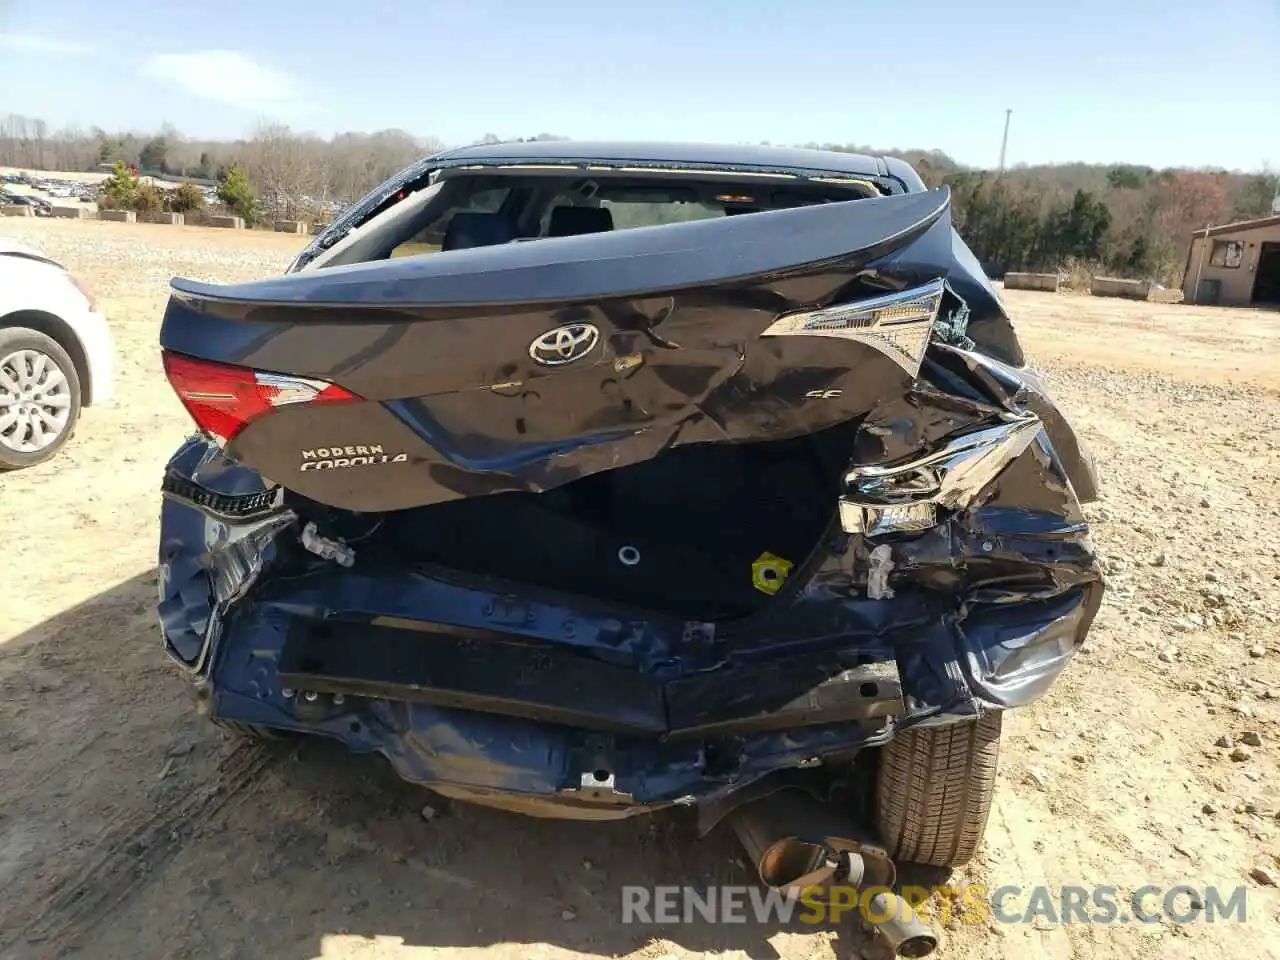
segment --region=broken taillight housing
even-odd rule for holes
[[[832,337],[860,343],[887,356],[913,377],[918,376],[947,288],[944,280],[937,279],[917,287],[870,296],[850,302],[782,316],[762,332],[761,337],[798,335]]]
[[[324,381],[259,371],[250,368],[198,359],[165,350],[163,354],[163,363],[167,379],[199,429],[226,444],[251,422],[271,410],[287,405],[353,402],[363,399],[338,385]]]
[[[846,491],[839,500],[839,514],[843,531],[869,536],[925,530],[937,524],[939,509],[954,510],[968,509],[1012,461],[1023,454],[1042,432],[1043,424],[1033,412],[1005,413],[976,429],[949,437],[941,448],[918,458],[887,465],[876,464],[857,466],[845,476]]]

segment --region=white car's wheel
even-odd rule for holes
[[[70,438],[81,409],[81,386],[73,362],[57,342],[36,330],[16,327],[0,329],[0,469],[18,469],[41,463],[55,456]]]

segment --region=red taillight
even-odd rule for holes
[[[360,401],[359,397],[339,386],[323,381],[258,371],[250,368],[218,363],[164,351],[163,363],[167,379],[198,427],[224,443],[229,441],[250,422],[273,409],[289,405]]]

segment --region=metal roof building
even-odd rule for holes
[[[1268,217],[1201,229],[1193,233],[1183,279],[1184,302],[1227,306],[1280,305],[1280,214]]]

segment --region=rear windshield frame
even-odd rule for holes
[[[567,174],[580,172],[584,176],[638,175],[681,178],[716,179],[741,182],[745,178],[766,182],[812,183],[866,191],[863,196],[892,195],[910,192],[907,186],[899,177],[855,174],[817,168],[803,168],[750,164],[648,161],[606,161],[588,158],[558,159],[480,159],[469,157],[446,159],[438,155],[418,162],[384,183],[343,213],[314,239],[289,267],[290,274],[301,269],[348,234],[382,213],[413,192],[440,180],[463,175],[499,175],[517,173],[523,176],[563,177]]]

